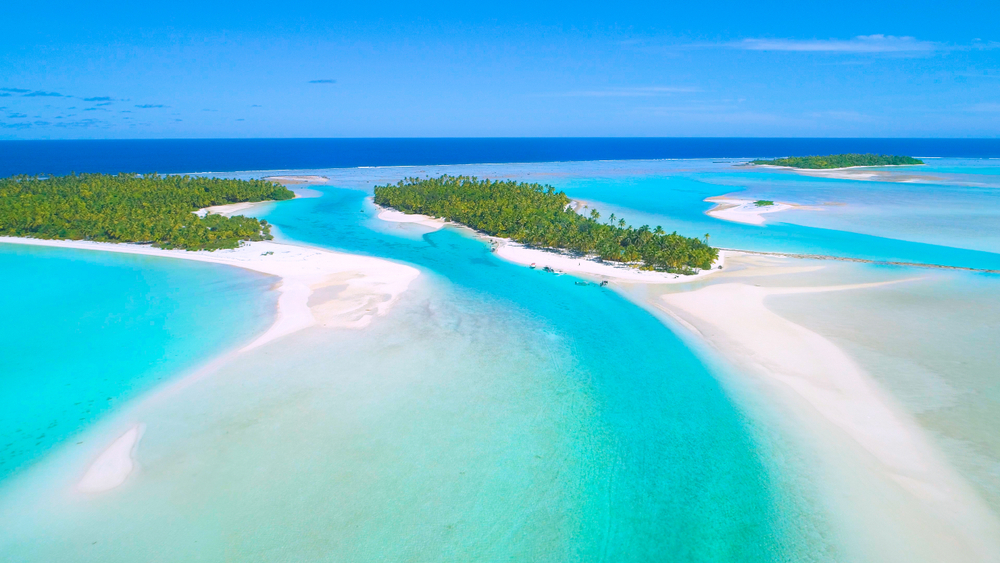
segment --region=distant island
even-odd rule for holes
[[[0,179],[0,235],[33,238],[143,243],[166,249],[207,250],[235,248],[242,242],[272,239],[268,222],[242,216],[226,217],[215,213],[200,217],[193,212],[206,207],[235,203],[292,199],[294,193],[277,183],[258,180],[215,179],[185,176],[82,174],[56,177],[16,176]]]
[[[577,213],[572,207],[570,198],[552,187],[533,183],[481,180],[474,177],[454,177],[445,175],[439,178],[409,178],[394,185],[377,186],[374,190],[376,204],[406,213],[428,215],[456,222],[492,236],[501,237],[532,246],[571,251],[642,269],[687,274],[694,274],[696,269],[709,269],[718,257],[718,251],[701,240],[666,232],[659,226],[652,229],[647,225],[637,228],[626,226],[626,221],[612,214],[602,224],[600,212],[593,210],[586,217]]]
[[[915,165],[924,164],[921,160],[906,156],[881,155],[873,154],[858,154],[851,153],[823,156],[791,157],[768,160],[753,160],[750,164],[777,166],[806,169],[830,169],[854,167]]]

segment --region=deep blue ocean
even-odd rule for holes
[[[0,141],[0,177],[18,174],[116,173],[121,172],[150,173],[220,172],[258,170],[340,168],[371,166],[404,166],[457,164],[653,159],[726,158],[761,158],[854,152],[946,157],[1000,158],[1000,139],[805,138],[374,138],[341,139],[201,139]]]

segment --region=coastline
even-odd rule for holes
[[[432,232],[449,225],[466,231],[476,238],[490,243],[496,256],[511,263],[539,269],[550,268],[557,274],[567,273],[602,282],[642,283],[647,284],[669,284],[686,283],[702,279],[723,269],[725,264],[725,251],[719,250],[719,257],[708,270],[699,270],[696,274],[688,275],[642,270],[625,265],[602,261],[593,256],[583,256],[551,249],[534,248],[505,238],[486,235],[463,225],[419,214],[408,214],[376,205],[378,219],[389,222],[420,225]],[[576,211],[587,206],[582,202],[574,200]]]
[[[643,270],[609,262],[600,261],[596,257],[575,255],[570,253],[529,247],[505,238],[480,236],[495,244],[495,255],[507,261],[524,266],[534,266],[539,269],[549,267],[557,273],[566,273],[600,281],[649,284],[674,284],[694,282],[724,270],[726,259],[726,251],[719,250],[719,256],[710,269],[700,270],[695,274],[689,275]]]
[[[0,237],[0,243],[92,250],[190,260],[232,266],[280,277],[277,319],[270,329],[243,349],[250,349],[313,325],[360,328],[368,325],[374,317],[384,315],[419,272],[416,268],[384,260],[298,245],[266,241],[248,242],[239,248],[208,251],[165,250],[139,244],[54,240],[13,237]],[[342,291],[318,303],[311,299],[314,292],[327,293],[323,288],[335,288],[346,286]]]
[[[767,164],[760,164],[746,163],[752,167],[779,169],[797,171],[837,171],[872,168],[880,168],[916,166],[922,166],[926,165],[925,163],[917,164],[888,164],[882,165],[856,166],[833,168],[802,168],[790,166],[786,166]]]
[[[118,253],[197,261],[245,269],[279,278],[274,290],[279,292],[274,322],[265,332],[241,348],[221,355],[172,385],[153,393],[147,400],[169,395],[208,375],[239,354],[312,326],[359,329],[368,326],[376,316],[384,316],[420,273],[416,268],[384,260],[298,245],[265,241],[244,243],[240,248],[209,251],[166,250],[138,244],[0,237],[0,243]],[[119,424],[114,440],[91,459],[75,487],[82,493],[101,493],[115,488],[124,483],[134,468],[134,453],[144,428],[142,423],[124,417],[131,428],[123,433]]]
[[[777,276],[822,270],[822,266],[794,267],[785,261],[765,260],[755,255],[733,256],[735,270],[723,274],[734,279],[713,279],[709,284],[690,291],[624,288],[623,294],[644,308],[660,312],[740,369],[739,382],[766,390],[768,408],[775,403],[790,412],[791,424],[805,433],[805,440],[823,452],[825,470],[840,481],[828,503],[850,507],[840,512],[864,516],[842,524],[865,552],[878,553],[883,560],[895,560],[905,553],[908,559],[988,561],[1000,548],[1000,522],[974,490],[930,441],[926,431],[853,360],[833,342],[772,312],[765,300],[787,294],[818,294],[834,291],[860,291],[889,284],[905,283],[917,278],[836,285],[810,285],[762,287],[756,282]],[[880,542],[879,533],[887,528],[914,544],[888,546]]]

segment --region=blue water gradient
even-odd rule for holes
[[[572,551],[588,557],[604,555],[615,561],[645,561],[662,559],[668,553],[671,561],[778,560],[798,550],[817,549],[818,543],[806,540],[816,522],[807,518],[792,521],[802,504],[785,498],[780,473],[759,449],[749,422],[723,390],[712,370],[658,319],[609,290],[594,285],[578,287],[576,278],[552,275],[503,262],[493,255],[486,244],[451,228],[423,235],[408,226],[388,225],[374,218],[376,211],[363,191],[323,187],[323,198],[294,200],[274,207],[267,217],[287,237],[315,245],[404,261],[443,275],[455,288],[484,303],[483,309],[512,308],[547,327],[564,348],[564,377],[576,379],[589,388],[599,409],[594,419],[585,421],[589,434],[575,437],[589,473],[607,474],[613,482],[580,480],[591,488],[581,492],[581,505],[592,507],[573,515],[583,530],[598,527],[591,519],[610,519],[601,537],[577,537]],[[611,449],[593,449],[598,436],[607,436]],[[568,467],[565,479],[578,479]]]
[[[991,270],[1000,270],[1000,166],[989,159],[932,159],[930,166],[892,168],[892,174],[903,174],[906,181],[874,181],[809,176],[784,170],[739,166],[739,161],[694,160],[395,167],[360,169],[328,169],[282,172],[286,174],[309,173],[328,177],[333,185],[370,192],[374,185],[398,182],[401,178],[436,176],[445,174],[539,182],[553,186],[599,210],[605,220],[613,213],[633,225],[658,225],[686,236],[709,237],[710,244],[717,247],[754,251],[820,255],[878,261],[914,263]],[[714,205],[704,199],[729,194],[740,198],[784,201],[808,206],[768,215],[766,225],[750,225],[717,219],[706,214]],[[259,177],[266,174],[253,172],[218,176]]]
[[[339,168],[374,166],[420,166],[450,164],[713,158],[765,158],[853,152],[961,157],[1000,158],[1000,139],[804,138],[335,138],[311,139],[167,139],[0,141],[0,177],[18,174],[62,174],[90,172],[179,173],[260,170]]]
[[[267,328],[273,317],[275,298],[269,291],[273,278],[222,266],[171,259],[91,251],[0,244],[0,269],[4,291],[0,292],[0,306],[5,320],[0,325],[0,441],[0,482],[68,441],[85,428],[161,382],[195,366]]]

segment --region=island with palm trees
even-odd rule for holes
[[[586,216],[578,213],[567,195],[550,186],[509,180],[497,181],[472,177],[444,175],[438,178],[409,178],[396,184],[374,187],[374,200],[377,205],[410,214],[417,214],[444,219],[466,226],[486,235],[510,240],[530,248],[555,250],[582,258],[592,258],[633,269],[678,274],[695,274],[700,270],[710,269],[719,256],[718,250],[708,245],[706,235],[704,240],[667,232],[660,226],[653,228],[646,225],[636,228],[612,214],[603,223],[599,211],[592,209]]]
[[[920,165],[925,163],[923,161],[909,156],[847,153],[821,156],[790,157],[767,160],[760,159],[751,161],[749,164],[798,169],[833,169],[861,167],[897,166]]]

